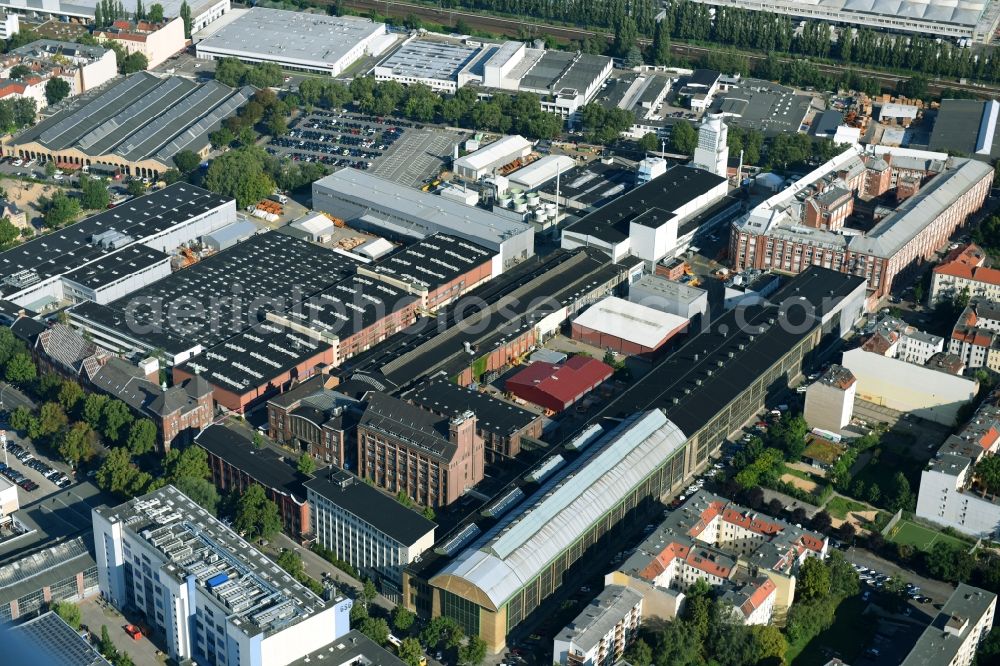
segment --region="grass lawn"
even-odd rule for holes
[[[872,508],[863,503],[839,496],[831,499],[826,506],[827,512],[834,517],[842,520],[847,518],[848,513],[856,511],[866,511]]]
[[[834,624],[828,629],[806,643],[789,645],[785,660],[793,666],[823,666],[835,655],[847,663],[854,663],[860,655],[863,647],[867,644],[875,629],[875,624],[862,615],[865,604],[858,595],[844,600],[837,608]]]
[[[909,544],[920,550],[929,551],[934,543],[941,541],[949,542],[953,545],[963,547],[968,545],[956,538],[906,520],[900,520],[888,535],[890,541],[899,544]]]

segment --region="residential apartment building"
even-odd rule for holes
[[[1000,271],[986,266],[986,254],[978,245],[970,244],[951,251],[932,271],[931,285],[927,298],[928,303],[931,307],[943,300],[955,298],[967,290],[971,300],[982,300],[1000,301]]]
[[[952,331],[948,351],[962,359],[967,368],[996,367],[1000,368],[1000,302],[988,300],[979,300],[968,305],[959,317]]]
[[[976,650],[992,629],[995,615],[997,596],[991,592],[959,583],[949,599],[924,631],[902,663],[902,666],[971,666],[975,659]]]
[[[804,417],[809,426],[837,433],[849,423],[852,417],[857,385],[856,379],[851,371],[840,365],[834,364],[816,381],[808,386],[805,397]]]
[[[737,271],[752,267],[797,273],[814,264],[866,278],[871,297],[877,300],[889,293],[897,275],[931,259],[973,212],[980,210],[993,180],[987,164],[975,160],[950,157],[943,153],[891,148],[866,148],[855,145],[765,201],[732,226],[729,254]],[[842,232],[851,219],[857,219],[868,230],[852,229],[850,233]],[[894,191],[896,203],[885,203]]]
[[[358,475],[393,494],[403,492],[419,505],[433,507],[449,505],[484,478],[484,445],[477,433],[475,413],[468,412],[449,418],[442,418],[399,399],[373,391],[367,397],[364,411],[358,425]]]
[[[100,42],[114,42],[123,47],[128,54],[139,53],[145,57],[148,63],[147,69],[153,69],[175,54],[184,49],[186,45],[183,19],[179,16],[172,19],[157,23],[146,21],[115,20],[110,27],[95,30],[94,37]]]
[[[921,473],[916,512],[919,517],[976,537],[995,538],[1000,531],[1000,500],[982,489],[975,474],[975,466],[984,456],[996,454],[1000,444],[1000,409],[993,398],[980,407],[970,421],[954,434],[948,437]]]
[[[553,661],[563,666],[600,666],[618,663],[625,651],[635,639],[642,620],[642,595],[634,590],[620,585],[609,585],[568,625],[555,636],[553,647]]]
[[[616,570],[605,577],[606,584],[619,584],[634,588],[644,595],[646,615],[671,620],[680,609],[684,591],[700,579],[719,589],[721,598],[730,600],[734,618],[745,624],[766,624],[783,617],[793,602],[799,566],[809,557],[825,558],[828,550],[827,537],[740,506],[722,497],[699,491],[690,498],[684,506],[674,511]]]
[[[341,597],[325,602],[174,487],[169,485],[118,506],[94,508],[93,520],[100,589],[105,599],[117,608],[142,611],[148,627],[166,643],[169,659],[216,666],[288,666],[344,636],[349,630],[350,599]]]
[[[56,77],[65,80],[70,86],[69,96],[77,95],[97,87],[116,77],[118,73],[115,53],[107,48],[43,39],[12,50],[0,59],[0,98],[11,96],[33,98],[39,109],[48,105],[45,93],[45,85],[49,79]],[[16,78],[11,78],[11,70],[18,66],[29,69],[29,74]]]
[[[383,492],[369,485],[353,474],[330,467],[321,471],[305,483],[311,518],[310,533],[318,544],[332,551],[337,557],[369,575],[373,575],[396,594],[400,593],[402,582],[402,568],[411,563],[434,545],[436,524]]]

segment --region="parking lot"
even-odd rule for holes
[[[0,475],[18,486],[19,503],[23,505],[61,488],[71,485],[73,481],[61,465],[53,465],[46,461],[37,458],[26,443],[15,441],[9,433],[5,454],[0,460]]]
[[[374,174],[405,186],[415,186],[427,179],[438,175],[453,152],[455,145],[466,138],[464,134],[437,129],[423,128],[405,132],[399,141],[387,151],[383,159],[377,162],[373,170]]]

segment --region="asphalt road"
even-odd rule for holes
[[[845,557],[849,562],[867,567],[891,576],[898,576],[905,582],[913,583],[921,588],[922,594],[932,599],[932,603],[936,605],[944,604],[954,591],[954,586],[949,583],[924,577],[912,571],[887,560],[866,550],[853,547],[845,551]],[[911,606],[925,613],[933,613],[929,604],[921,604],[913,602]]]

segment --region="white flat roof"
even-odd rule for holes
[[[278,62],[284,62],[331,68],[339,63],[356,46],[386,32],[385,24],[373,22],[366,18],[326,16],[328,15],[254,7],[197,44],[197,51]]]
[[[573,321],[582,326],[638,344],[645,347],[656,348],[672,332],[688,323],[689,319],[634,303],[615,297],[608,297],[590,307]]]
[[[528,189],[536,188],[555,178],[557,173],[564,174],[575,166],[575,161],[570,157],[563,155],[548,155],[518,170],[509,176],[510,182],[518,184]]]
[[[488,167],[496,161],[510,154],[521,152],[531,147],[531,142],[519,135],[509,135],[501,138],[474,152],[455,161],[455,168],[465,168],[477,171]]]

